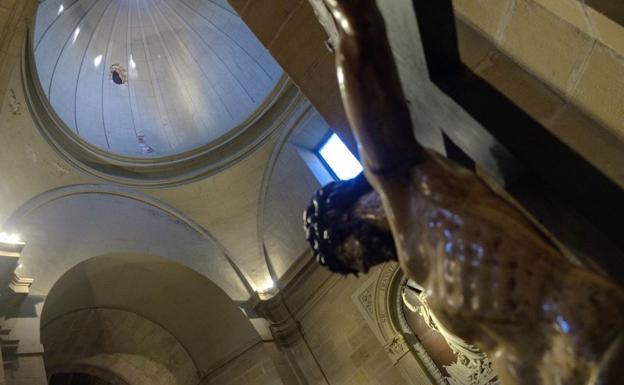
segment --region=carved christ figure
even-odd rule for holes
[[[340,37],[336,58],[339,84],[349,119],[357,140],[366,175],[350,181],[332,183],[317,192],[305,214],[305,224],[309,240],[320,263],[339,273],[365,273],[374,265],[396,258],[408,276],[424,288],[430,309],[446,329],[486,352],[504,385],[532,385],[621,384],[624,378],[624,295],[621,287],[604,277],[572,264],[541,230],[518,209],[496,193],[476,175],[438,154],[421,146],[415,139],[409,113],[386,36],[384,23],[374,0],[325,0],[338,26]]]

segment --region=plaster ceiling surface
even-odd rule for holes
[[[249,294],[239,276],[223,254],[218,244],[199,233],[182,220],[160,209],[130,198],[103,193],[71,195],[54,200],[31,211],[16,221],[13,228],[28,242],[20,259],[21,266],[18,270],[19,275],[34,278],[31,294],[47,295],[59,277],[69,269],[85,260],[98,255],[117,252],[145,253],[159,256],[191,268],[216,284],[234,300],[246,300]]]
[[[274,159],[266,188],[263,205],[260,209],[259,218],[263,243],[266,248],[271,265],[277,276],[282,276],[309,248],[303,233],[301,215],[314,193],[326,181],[320,181],[311,169],[315,165],[309,158],[316,158],[314,152],[325,139],[330,131],[329,127],[316,111],[311,111],[304,121],[288,135],[284,144],[276,149],[277,155]],[[325,167],[317,160],[320,167]]]
[[[54,110],[71,130],[89,143],[114,154],[133,157],[160,157],[179,153],[203,146],[219,145],[240,131],[271,94],[282,75],[280,67],[233,10],[226,0],[46,0],[38,8],[33,39],[36,66],[41,86]]]

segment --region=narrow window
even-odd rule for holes
[[[344,180],[350,179],[358,175],[364,169],[356,158],[336,134],[331,134],[331,136],[321,144],[317,152],[318,155],[328,169],[337,179]]]

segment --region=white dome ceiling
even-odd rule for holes
[[[137,157],[160,157],[179,153],[209,144],[217,144],[233,135],[248,121],[271,94],[282,75],[279,66],[225,0],[46,0],[39,6],[34,37],[35,58],[40,84],[54,110],[69,128],[89,143],[118,155]]]

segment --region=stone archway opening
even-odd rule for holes
[[[140,254],[119,253],[95,257],[79,263],[60,277],[48,294],[41,316],[41,340],[45,367],[49,378],[66,373],[83,373],[82,368],[99,368],[122,380],[121,385],[140,385],[148,383],[154,385],[196,385],[204,377],[229,360],[258,343],[260,339],[250,322],[226,293],[205,277],[189,268],[163,258]],[[105,376],[103,385],[118,385]]]

